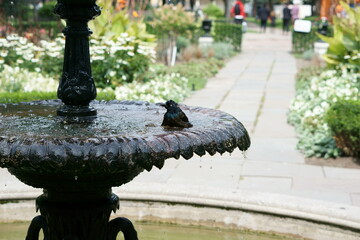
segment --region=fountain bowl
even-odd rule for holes
[[[190,128],[172,128],[162,127],[161,123],[166,109],[159,105],[146,102],[134,101],[117,101],[103,102],[95,101],[90,105],[98,110],[97,117],[62,117],[55,114],[62,102],[55,100],[24,103],[0,105],[0,167],[5,167],[20,180],[30,186],[58,191],[92,191],[111,188],[113,186],[119,186],[130,181],[145,169],[149,171],[155,166],[161,169],[166,159],[183,157],[188,160],[195,154],[202,156],[207,152],[211,155],[217,153],[231,152],[236,148],[245,151],[250,145],[250,141],[247,131],[240,122],[230,115],[220,111],[204,108],[180,105],[194,126]]]

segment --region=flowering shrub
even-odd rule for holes
[[[323,72],[318,76],[312,76],[308,78],[307,84],[302,84],[302,88],[298,90],[296,96],[292,102],[289,110],[288,119],[289,123],[293,124],[299,134],[299,139],[298,147],[308,157],[314,156],[327,158],[340,156],[341,152],[336,146],[328,126],[324,120],[325,114],[331,105],[332,105],[340,99],[359,99],[360,85],[360,73],[353,71],[345,66],[344,68],[337,70],[327,70]]]
[[[134,100],[142,100],[152,102],[162,102],[166,100],[173,99],[174,101],[181,102],[190,92],[187,86],[189,80],[177,73],[171,73],[173,74],[159,75],[154,79],[149,81],[142,84],[136,83],[136,82],[125,84],[122,86],[116,88],[115,91],[116,99],[121,100],[129,99]]]
[[[12,67],[6,64],[2,66],[3,70],[0,75],[0,92],[30,92],[34,91],[41,92],[56,92],[59,82],[50,77],[44,76],[43,74],[36,72],[29,72],[28,70],[18,67]]]
[[[49,74],[52,76],[56,76],[56,74],[59,74],[62,67],[62,58],[65,41],[63,38],[57,38],[52,42],[44,41],[40,41],[40,45],[38,46],[29,41],[25,38],[14,35],[10,35],[5,38],[0,38],[0,64],[7,64],[13,67],[17,67],[26,69],[30,71],[41,72]],[[0,72],[2,69],[1,65],[0,66]]]
[[[142,80],[149,67],[150,63],[155,62],[155,51],[153,45],[139,40],[132,36],[130,36],[126,33],[122,33],[117,39],[107,41],[103,38],[90,40],[92,44],[90,48],[92,64],[93,76],[98,87],[107,87],[109,86],[114,88],[124,82],[129,82]]]
[[[155,55],[154,46],[146,42],[141,41],[132,36],[130,36],[126,33],[122,33],[119,37],[113,40],[106,41],[102,38],[98,39],[92,39],[90,50],[92,57],[93,76],[98,87],[104,87],[109,86],[116,87],[122,82],[130,82],[134,80],[141,80],[148,68],[150,63],[155,60]],[[5,38],[0,39],[0,71],[3,69],[2,64],[7,64],[12,66],[26,69],[33,72],[41,72],[49,75],[54,78],[59,78],[62,69],[63,55],[65,43],[65,38],[57,37],[54,41],[49,41],[41,40],[39,46],[34,45],[25,38],[16,35],[12,35]]]

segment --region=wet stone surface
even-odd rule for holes
[[[240,122],[228,114],[216,110],[179,105],[181,109],[185,112],[194,127],[188,128],[168,128],[160,126],[166,109],[158,105],[145,102],[125,101],[95,102],[91,106],[96,108],[98,113],[97,117],[84,120],[73,118],[69,119],[55,115],[60,105],[60,101],[42,101],[28,103],[0,105],[0,167],[5,167],[22,181],[32,186],[46,188],[58,187],[63,183],[55,183],[61,179],[65,186],[72,182],[76,183],[69,188],[109,187],[120,185],[129,181],[144,169],[149,170],[154,166],[161,168],[165,159],[182,156],[187,159],[191,158],[194,153],[201,156],[207,152],[212,155],[216,153],[232,152],[236,147],[244,151],[251,145],[247,132]],[[88,180],[95,181],[94,185],[85,184]]]

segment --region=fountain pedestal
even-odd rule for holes
[[[26,240],[38,240],[39,230],[43,230],[45,239],[57,240],[72,239],[78,239],[97,240],[102,239],[111,240],[115,240],[120,230],[124,233],[125,239],[137,239],[137,234],[131,222],[124,218],[115,219],[109,222],[111,211],[115,212],[119,207],[119,198],[108,189],[104,191],[90,192],[60,192],[44,190],[44,194],[38,197],[36,201],[36,206],[40,211],[41,215],[34,218],[29,228]]]
[[[96,98],[96,90],[91,71],[89,47],[89,37],[92,33],[88,27],[87,22],[93,19],[101,13],[99,6],[95,5],[95,0],[80,0],[73,1],[65,0],[59,0],[54,11],[61,18],[66,20],[67,25],[63,32],[66,38],[64,58],[63,71],[58,90],[58,96],[62,101],[66,105],[58,109],[58,115],[63,116],[91,116],[96,115],[96,110],[92,108],[89,108],[89,103]]]

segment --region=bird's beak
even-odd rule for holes
[[[166,107],[166,104],[164,103],[157,103],[157,105],[164,107]]]

